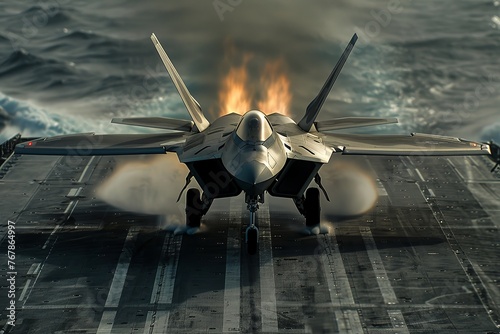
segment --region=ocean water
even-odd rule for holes
[[[359,40],[324,107],[320,119],[348,116],[381,116],[398,117],[401,124],[362,130],[380,133],[398,133],[421,132],[452,135],[477,140],[500,140],[500,2],[491,0],[393,1],[378,0],[304,1],[291,0],[189,1],[130,0],[80,1],[59,0],[27,1],[3,0],[0,5],[0,140],[17,133],[40,136],[92,131],[102,133],[141,132],[149,130],[109,124],[109,118],[127,116],[161,116],[187,118],[187,114],[148,37],[155,32],[191,91],[211,119],[216,118],[221,108],[218,98],[223,78],[231,67],[245,63],[248,68],[247,88],[258,95],[265,64],[279,58],[290,83],[292,98],[289,113],[299,120],[307,105],[321,87],[353,33],[358,33]]]

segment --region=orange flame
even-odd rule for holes
[[[280,59],[266,64],[260,78],[260,85],[258,91],[262,97],[257,103],[258,109],[267,114],[278,112],[285,115],[289,114],[292,97],[290,90],[290,81],[285,73],[283,69],[283,60]],[[252,99],[251,91],[247,88],[248,78],[248,73],[247,66],[250,56],[245,56],[241,66],[232,66],[227,74],[222,80],[219,93],[220,116],[230,113],[235,113],[242,114],[254,108],[255,104]]]
[[[288,115],[292,98],[290,91],[290,81],[283,71],[283,62],[281,58],[279,60],[267,63],[260,81],[265,90],[264,99],[258,102],[258,109],[268,114],[277,112],[286,115]]]
[[[229,72],[223,80],[221,86],[219,93],[219,100],[221,108],[220,114],[225,115],[231,113],[237,113],[242,114],[249,110],[250,110],[251,102],[248,92],[245,87],[248,76],[247,68],[246,67],[247,59],[246,58],[241,66],[230,68]]]

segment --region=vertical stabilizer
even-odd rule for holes
[[[197,129],[201,132],[205,130],[210,124],[208,120],[205,117],[198,102],[195,100],[188,90],[180,76],[166,53],[155,35],[156,34],[151,34],[151,39],[157,50],[159,55],[163,62],[165,66],[187,109]]]
[[[317,96],[312,101],[307,107],[306,112],[304,116],[298,124],[300,128],[308,132],[311,128],[314,122],[320,111],[322,106],[345,63],[358,38],[355,33],[347,46],[332,72],[331,72],[324,85]]]

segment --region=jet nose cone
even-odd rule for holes
[[[266,165],[257,161],[251,161],[243,164],[238,172],[235,176],[237,179],[248,184],[255,185],[268,180],[273,176],[271,172]]]

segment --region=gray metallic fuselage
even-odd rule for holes
[[[288,117],[276,114],[268,116],[257,110],[251,110],[244,115],[230,114],[219,118],[203,132],[194,134],[187,138],[184,150],[178,153],[180,161],[186,164],[208,198],[216,198],[236,196],[242,191],[252,197],[262,195],[266,190],[273,196],[293,198],[301,197],[305,189],[321,166],[329,160],[332,150],[325,146],[319,137],[303,131]]]
[[[238,131],[233,132],[226,144],[222,157],[222,162],[226,170],[233,176],[235,181],[238,185],[247,195],[254,196],[262,194],[274,181],[277,175],[285,165],[287,159],[283,144],[280,139],[277,133],[273,131],[265,116],[260,111],[251,111],[244,115],[240,126],[245,126],[245,117],[256,117],[252,119],[261,126],[268,126],[272,133],[266,138],[256,138],[257,140],[250,139],[246,140],[238,135]],[[252,130],[260,131],[258,127]]]

